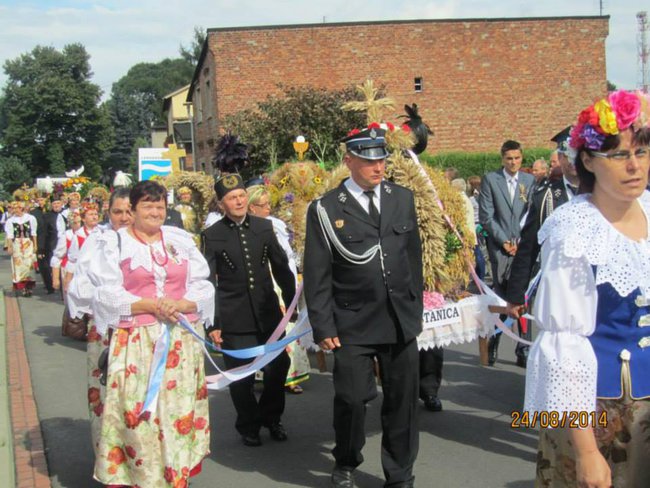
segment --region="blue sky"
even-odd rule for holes
[[[84,44],[90,55],[94,76],[93,80],[101,86],[106,95],[110,92],[112,84],[125,74],[131,66],[139,62],[156,62],[168,57],[177,57],[180,44],[190,44],[194,26],[217,27],[302,23],[431,18],[459,18],[599,15],[599,0],[549,0],[535,2],[520,0],[440,0],[436,1],[414,0],[336,0],[322,1],[288,0],[263,1],[253,0],[102,0],[0,0],[0,63],[29,51],[38,44],[60,48],[69,43],[78,42]],[[639,80],[637,58],[637,29],[636,12],[650,9],[648,0],[603,0],[604,14],[610,15],[610,31],[606,46],[607,50],[608,79],[621,88],[635,88]],[[0,74],[0,87],[6,83],[3,70]]]

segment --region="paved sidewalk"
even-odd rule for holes
[[[444,379],[441,395],[445,411],[432,414],[421,409],[420,426],[420,452],[415,468],[416,486],[454,488],[491,487],[524,488],[531,487],[535,471],[537,432],[510,429],[510,411],[522,408],[524,371],[514,366],[514,346],[510,340],[504,339],[499,350],[503,358],[495,369],[478,367],[477,343],[451,347],[445,351]],[[24,412],[28,427],[13,423],[24,446],[35,432],[43,432],[47,468],[31,460],[35,483],[49,473],[52,488],[94,488],[102,486],[92,480],[93,455],[87,418],[85,344],[60,336],[60,321],[63,307],[58,297],[45,295],[40,284],[33,298],[18,298],[22,327],[40,428],[27,408]],[[211,392],[210,407],[212,427],[211,455],[204,463],[203,472],[191,481],[192,488],[267,487],[328,487],[332,461],[329,451],[333,447],[331,375],[313,370],[311,379],[304,384],[305,394],[288,396],[284,421],[290,436],[289,442],[281,444],[273,442],[266,431],[262,432],[263,446],[259,448],[244,448],[233,427],[235,414],[227,391]],[[368,439],[364,450],[365,460],[356,475],[358,488],[382,487],[383,478],[380,462],[380,397],[369,405],[366,426]],[[5,256],[0,256],[0,286],[9,287],[9,263]],[[8,349],[20,348],[19,337],[15,336]],[[21,370],[21,385],[30,376]]]

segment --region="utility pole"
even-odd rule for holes
[[[640,73],[640,81],[639,88],[646,93],[650,93],[650,47],[648,44],[648,33],[650,30],[650,25],[648,21],[647,11],[642,11],[637,13],[638,27],[638,58]]]

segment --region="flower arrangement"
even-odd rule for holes
[[[597,151],[601,149],[607,136],[616,135],[632,126],[636,130],[650,125],[650,96],[639,91],[633,92],[619,90],[610,93],[607,97],[599,100],[581,112],[576,123],[571,132],[570,141],[570,146],[575,149],[584,148]]]

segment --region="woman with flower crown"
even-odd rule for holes
[[[95,288],[91,306],[97,334],[110,336],[106,377],[106,391],[103,397],[91,388],[88,394],[90,403],[102,418],[100,435],[96,437],[94,478],[111,487],[168,487],[187,486],[190,477],[200,472],[202,459],[209,453],[209,416],[202,347],[187,330],[177,325],[182,313],[198,335],[203,335],[202,322],[214,320],[214,287],[207,281],[208,266],[189,234],[183,230],[162,225],[166,216],[166,190],[156,182],[144,181],[135,185],[130,193],[133,222],[129,227],[97,235],[96,253],[84,273]]]
[[[540,332],[529,353],[523,422],[541,426],[536,486],[633,487],[650,487],[650,470],[647,465],[650,448],[650,346],[650,247],[648,241],[650,206],[650,195],[646,190],[650,165],[650,99],[647,94],[615,91],[582,111],[571,133],[570,145],[576,152],[575,162],[582,194],[556,210],[545,222],[538,235],[542,248],[542,276],[533,310]]]
[[[14,212],[12,216],[7,219],[4,226],[7,250],[11,257],[12,276],[13,288],[16,293],[21,292],[24,297],[30,297],[35,284],[34,278],[33,267],[36,260],[37,248],[37,221],[33,216],[25,212],[25,203],[21,201],[15,201],[12,207]]]

